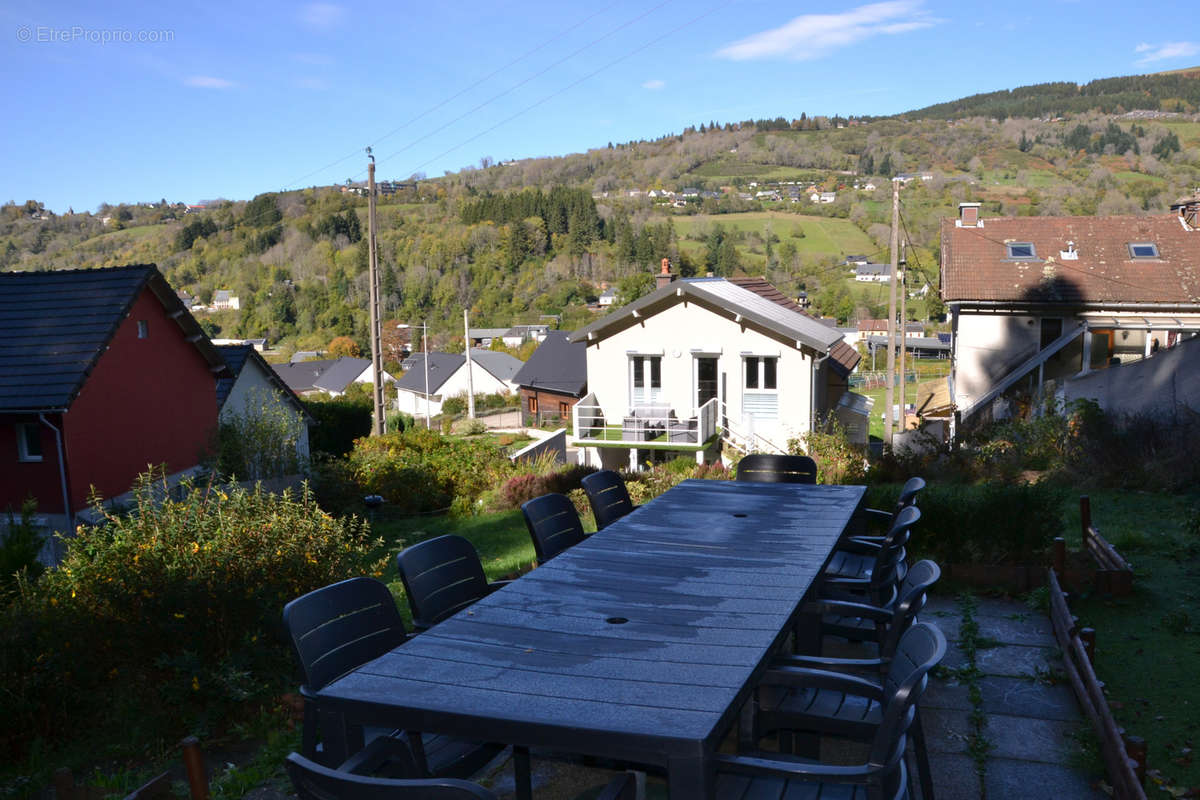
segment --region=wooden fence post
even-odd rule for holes
[[[1144,787],[1147,763],[1147,746],[1145,741],[1142,737],[1134,736],[1124,736],[1123,738],[1127,755],[1136,763],[1135,772],[1138,779]]]
[[[1095,629],[1088,627],[1079,630],[1079,637],[1083,644],[1089,662],[1094,664],[1095,654]]]
[[[1081,528],[1081,549],[1086,552],[1091,525],[1090,498],[1086,495],[1081,495],[1080,500]]]
[[[1053,567],[1060,580],[1065,582],[1066,577],[1065,573],[1066,565],[1066,554],[1065,539],[1062,537],[1055,537],[1053,544]]]
[[[199,746],[199,740],[194,736],[189,736],[180,743],[183,750],[183,759],[188,779],[191,800],[208,800],[210,795],[207,774],[203,754]]]

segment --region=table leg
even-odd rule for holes
[[[711,761],[706,756],[670,758],[668,764],[669,800],[712,800],[715,796],[715,776]]]

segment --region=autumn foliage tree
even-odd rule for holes
[[[330,358],[337,358],[345,356],[354,357],[359,357],[361,353],[359,346],[354,340],[347,336],[338,336],[331,340],[328,346],[327,351]]]

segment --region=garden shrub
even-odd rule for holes
[[[863,449],[850,442],[843,428],[836,418],[830,417],[819,429],[805,433],[802,437],[790,439],[787,444],[788,453],[795,455],[808,455],[818,464],[818,484],[861,484],[865,478],[867,463]]]
[[[515,508],[530,500],[548,493],[545,488],[543,477],[532,473],[525,473],[511,478],[502,486],[501,496],[506,508]]]
[[[0,532],[0,604],[5,602],[16,582],[18,573],[22,572],[28,578],[36,578],[45,569],[37,559],[44,542],[44,536],[34,522],[37,505],[36,500],[30,497],[23,503],[19,514],[14,514],[11,508],[7,511],[7,528]]]
[[[305,433],[306,422],[283,399],[280,391],[252,389],[241,411],[226,415],[218,428],[217,467],[222,475],[247,480],[260,480],[307,472],[308,466],[307,459],[302,459],[297,447]]]
[[[517,470],[497,446],[488,441],[471,441],[445,436],[434,431],[418,428],[381,436],[360,439],[344,462],[323,464],[320,483],[321,501],[334,509],[356,508],[363,495],[380,494],[391,507],[405,513],[423,512],[451,508],[461,511],[471,510],[486,491],[499,486]]]
[[[187,727],[177,718],[202,713],[220,718],[220,710],[294,686],[295,665],[282,631],[281,612],[287,601],[318,587],[366,572],[380,574],[385,563],[371,560],[380,543],[359,518],[334,519],[319,508],[307,488],[278,496],[236,488],[185,486],[179,500],[164,495],[156,479],[141,477],[130,512],[117,516],[97,506],[104,522],[77,532],[61,565],[34,582],[24,581],[0,623],[0,710],[9,736],[0,745],[12,754],[35,737],[48,738],[89,727],[110,714],[114,705],[136,697],[139,716],[158,717],[176,734]]]

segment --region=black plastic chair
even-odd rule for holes
[[[398,568],[412,612],[414,628],[419,632],[426,630],[508,583],[509,581],[487,582],[477,551],[467,539],[456,535],[443,535],[408,547],[396,556]]]
[[[803,655],[781,657],[772,662],[772,667],[796,667],[844,672],[866,671],[886,675],[902,638],[925,607],[929,589],[940,579],[941,571],[936,563],[924,559],[913,566],[900,589],[898,600],[890,609],[842,601],[816,601],[816,612],[829,622],[827,632],[838,637],[846,626],[852,626],[877,645],[877,656],[873,658],[851,658]],[[782,689],[763,682],[758,688],[754,713],[743,716],[739,732],[739,746],[743,749],[754,746],[762,737],[778,731],[787,731],[787,737],[781,737],[781,747],[794,732],[808,732],[808,736],[829,734],[867,741],[874,735],[878,708],[870,699],[821,689]],[[934,792],[923,730],[919,716],[913,722],[912,735],[924,800],[933,800]]]
[[[336,736],[318,744],[325,732],[345,729],[338,714],[320,709],[314,694],[338,677],[402,644],[408,637],[390,591],[382,582],[361,576],[315,590],[286,604],[282,615],[303,672],[304,682],[299,692],[304,699],[304,717],[301,747],[305,756],[330,765],[340,763],[356,753],[386,754],[405,768],[412,763],[417,773],[463,777],[474,773],[499,753],[501,745],[470,742],[444,736],[426,735],[417,740],[414,735],[387,729],[348,728],[344,743]]]
[[[531,536],[538,563],[543,564],[556,555],[582,541],[586,538],[578,513],[569,498],[562,494],[552,493],[528,501],[521,506],[525,522]]]
[[[346,765],[336,770],[321,765],[292,752],[286,759],[286,769],[300,800],[497,800],[496,795],[474,783],[461,780],[443,779],[397,779],[370,777],[356,774]],[[632,776],[627,773],[612,780],[596,800],[633,800],[635,793],[635,783]]]
[[[843,545],[852,544],[856,542],[878,542],[882,541],[896,516],[903,509],[917,504],[917,496],[927,485],[925,480],[917,475],[905,481],[893,510],[867,508],[861,509],[855,520],[858,525],[858,529],[844,537]],[[863,533],[862,528],[866,525],[873,525],[883,529],[884,534],[874,536]]]
[[[784,667],[767,670],[763,680],[773,685],[812,689],[862,697],[873,703],[874,722],[867,761],[858,765],[829,765],[778,754],[729,755],[719,754],[714,757],[717,774],[716,797],[720,800],[747,800],[759,797],[816,798],[830,797],[881,800],[906,800],[911,797],[904,760],[908,730],[914,719],[916,706],[927,684],[929,671],[943,659],[946,648],[945,638],[935,626],[917,622],[900,639],[893,659],[881,683],[832,671]],[[834,788],[831,784],[849,784]]]
[[[764,454],[749,454],[742,458],[737,465],[736,480],[773,483],[817,484],[817,464],[811,457],[799,455]]]
[[[600,470],[581,479],[581,483],[590,503],[598,530],[602,529],[616,520],[630,513],[635,509],[624,481],[619,474],[611,470]]]
[[[907,506],[893,514],[887,534],[875,540],[853,539],[840,542],[824,571],[824,575],[851,578],[870,578],[876,563],[881,559],[881,554],[889,548],[905,547],[911,535],[912,527],[920,517],[920,510],[915,506]],[[907,568],[902,559],[899,564],[898,580],[903,580]]]

